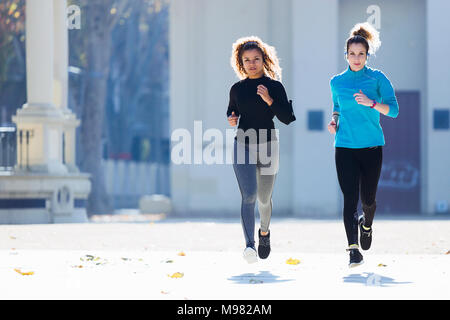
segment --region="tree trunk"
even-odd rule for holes
[[[105,182],[102,166],[103,150],[103,136],[104,116],[109,68],[111,40],[109,15],[110,5],[103,2],[95,1],[89,1],[83,11],[86,16],[86,27],[89,33],[86,50],[87,65],[86,70],[87,73],[85,78],[86,86],[85,101],[81,125],[81,142],[83,157],[81,166],[82,171],[90,173],[92,185],[91,192],[88,199],[87,210],[89,215],[111,213],[112,209],[111,201],[107,197]]]

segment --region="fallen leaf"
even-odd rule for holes
[[[163,291],[161,289],[161,294],[169,294],[169,292]]]
[[[444,254],[449,255],[450,254],[450,250],[449,250]]]
[[[379,262],[378,267],[387,267],[387,265],[380,263]]]
[[[175,261],[168,259],[170,260],[166,260],[165,263],[172,263]]]
[[[185,256],[185,253],[184,252],[180,252],[179,251],[178,256]]]
[[[107,260],[105,259],[99,258],[101,257],[96,257],[92,255],[85,255],[84,257],[80,257],[80,260],[84,262],[94,262],[94,265],[103,265],[107,263]]]
[[[168,275],[169,277],[174,278],[182,278],[184,275],[184,273],[177,272],[171,275]]]
[[[32,271],[26,272],[22,272],[20,269],[15,269],[13,270],[22,275],[32,275],[35,273]]]
[[[286,262],[288,264],[292,265],[296,265],[300,263],[300,260],[296,259],[289,258]]]
[[[75,265],[71,267],[75,268],[83,268],[83,266],[81,265]]]
[[[9,238],[13,240],[17,239],[17,238],[13,236],[9,236]]]

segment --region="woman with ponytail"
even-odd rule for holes
[[[272,194],[279,161],[278,140],[276,134],[273,120],[275,116],[286,125],[295,120],[292,110],[291,101],[288,100],[285,90],[281,82],[281,72],[275,48],[266,44],[257,37],[253,36],[238,39],[233,45],[231,60],[231,65],[240,80],[231,87],[227,114],[229,125],[235,127],[239,123],[234,143],[233,167],[242,197],[241,208],[241,219],[246,245],[243,256],[247,262],[252,263],[257,261],[254,237],[255,221],[255,205],[257,200],[261,226],[258,233],[259,238],[258,255],[261,259],[267,258],[270,252],[270,236],[269,225],[272,212]]]
[[[333,112],[332,119],[328,125],[328,129],[331,134],[335,134],[335,158],[338,180],[344,199],[343,217],[347,238],[350,257],[349,267],[354,267],[363,263],[363,257],[359,251],[358,238],[358,228],[360,233],[360,245],[363,250],[368,250],[371,246],[373,230],[372,225],[376,208],[376,193],[382,165],[382,147],[386,144],[380,122],[380,114],[390,117],[396,118],[399,112],[399,108],[393,87],[388,79],[382,71],[368,67],[366,63],[369,56],[374,54],[381,44],[378,31],[367,22],[356,24],[352,29],[346,43],[346,58],[349,66],[345,71],[333,77],[330,82],[333,104]],[[358,218],[357,208],[360,193],[363,214]]]

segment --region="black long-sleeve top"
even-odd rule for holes
[[[231,116],[234,110],[236,116],[240,116],[239,121],[238,129],[242,129],[245,133],[249,129],[255,129],[257,134],[257,143],[259,143],[261,138],[259,129],[267,129],[267,138],[262,140],[269,141],[277,139],[271,135],[271,129],[275,129],[273,120],[274,116],[287,125],[294,120],[291,108],[284,87],[281,82],[274,80],[265,75],[260,78],[254,79],[247,78],[235,83],[230,90],[230,98],[227,113],[227,117]],[[257,93],[257,86],[261,84],[268,88],[268,92],[273,101],[270,107]],[[238,130],[235,139],[243,132]],[[248,143],[247,138],[245,142]],[[244,141],[240,139],[238,141]]]

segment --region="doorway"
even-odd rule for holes
[[[397,91],[396,95],[398,102],[400,111],[398,117],[394,119],[382,115],[380,121],[384,134],[386,142],[383,151],[383,165],[377,193],[377,212],[391,214],[419,214],[421,209],[421,175],[420,112],[420,95],[419,91]]]

